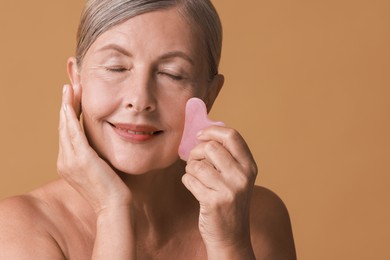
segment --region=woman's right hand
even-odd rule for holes
[[[131,203],[131,192],[122,180],[104,160],[100,158],[94,149],[90,146],[79,121],[81,98],[81,89],[77,84],[73,87],[69,85],[65,85],[63,90],[62,105],[60,113],[59,130],[59,151],[57,163],[57,168],[60,175],[77,191],[86,199],[97,214],[110,208],[129,207]]]

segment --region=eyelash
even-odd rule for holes
[[[123,67],[105,67],[106,70],[112,72],[116,73],[120,73],[123,72],[128,71],[128,69]]]
[[[122,73],[128,71],[129,71],[129,69],[122,67],[105,67],[106,71],[112,72],[115,73]],[[166,76],[170,78],[175,81],[180,81],[184,79],[185,78],[179,75],[176,75],[164,72],[158,72],[158,74]]]
[[[185,78],[179,75],[176,75],[164,72],[159,72],[160,75],[163,75],[167,76],[173,80],[178,81],[180,81],[184,79]]]

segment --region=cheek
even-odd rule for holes
[[[174,95],[168,95],[163,98],[159,98],[159,103],[158,110],[161,117],[163,117],[163,120],[170,123],[172,128],[179,130],[183,128],[184,126],[185,109],[186,101],[193,96],[193,93],[189,92],[186,93],[182,93]]]
[[[82,112],[93,119],[97,120],[106,116],[107,116],[114,111],[120,101],[116,92],[109,88],[104,84],[102,82],[90,80],[91,81],[82,82],[82,95],[81,102],[82,108]]]

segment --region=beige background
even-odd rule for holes
[[[225,37],[221,72],[225,74],[227,82],[212,114],[213,118],[225,121],[228,125],[240,130],[249,143],[261,169],[258,183],[275,191],[284,199],[290,211],[299,259],[303,260],[316,259],[390,259],[390,207],[390,116],[390,4],[389,0],[271,1],[248,0],[244,1],[214,0],[224,25]],[[0,121],[0,198],[28,191],[50,180],[57,178],[55,165],[57,153],[57,124],[62,84],[67,82],[65,62],[67,57],[73,54],[76,28],[83,0],[65,0],[5,1],[0,2]]]

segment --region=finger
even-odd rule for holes
[[[58,172],[61,176],[66,178],[69,171],[69,166],[67,163],[71,162],[75,158],[73,146],[70,140],[67,129],[67,121],[65,113],[66,106],[65,105],[66,92],[67,92],[69,86],[65,85],[63,88],[62,100],[62,104],[59,115],[59,125],[58,129],[59,135],[59,151],[57,161],[57,168]]]
[[[74,84],[76,85],[72,85],[73,95],[73,105],[77,118],[80,119],[81,111],[81,92],[82,90],[79,84]]]
[[[220,175],[220,174],[211,164],[204,160],[200,161],[196,160],[191,160],[193,161],[188,161],[186,168],[186,173],[191,175],[201,182],[202,184],[208,188],[216,191],[220,189],[220,188],[223,184],[223,180]]]
[[[62,157],[65,154],[69,154],[72,152],[73,154],[73,147],[71,142],[69,141],[70,139],[67,128],[67,124],[66,109],[67,109],[66,104],[66,95],[69,88],[69,86],[68,85],[64,85],[63,89],[62,104],[60,111],[60,115],[58,131],[59,131],[59,147],[60,151],[59,152]]]
[[[81,126],[74,109],[72,105],[73,103],[73,90],[68,84],[64,93],[64,99],[63,97],[64,106],[63,110],[64,110],[66,126],[66,135],[65,137],[69,138],[75,152],[79,154],[85,155],[88,150],[89,145]]]
[[[65,99],[65,103],[71,105],[77,116],[78,118],[81,112],[81,88],[79,84],[71,85],[66,84],[67,88]]]
[[[223,145],[216,141],[208,141],[200,144],[194,148],[191,152],[189,157],[189,161],[199,161],[201,160],[209,162],[213,167],[215,167],[220,174],[225,175],[225,173],[229,173],[230,176],[233,171],[233,173],[239,171],[240,165],[230,153]],[[228,176],[224,176],[225,179]]]
[[[182,178],[182,182],[185,186],[193,195],[199,202],[203,202],[207,200],[207,199],[210,195],[210,192],[214,192],[213,190],[207,187],[202,183],[195,177],[190,174],[186,173],[187,174],[184,174]]]
[[[230,128],[218,126],[211,126],[201,131],[198,135],[198,139],[202,141],[209,141],[211,140],[216,141],[223,145],[237,162],[246,167],[250,166],[256,169],[252,169],[257,171],[257,169],[255,166],[254,159],[249,148],[247,144],[241,135],[235,130]]]

